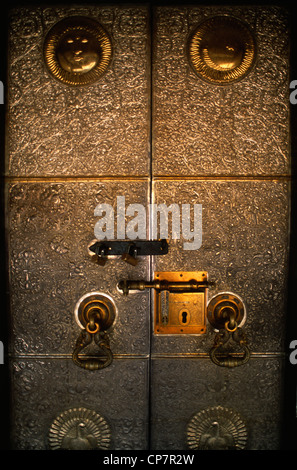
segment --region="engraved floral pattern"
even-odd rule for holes
[[[216,7],[215,15],[230,14],[245,22],[256,35],[257,47],[257,62],[248,76],[238,83],[230,86],[216,86],[208,84],[197,77],[189,64],[185,45],[189,35],[201,21],[212,16],[214,11],[212,7],[197,7],[186,8],[162,7],[157,10],[156,30],[154,44],[154,163],[154,175],[229,175],[286,174],[290,171],[289,164],[289,91],[287,25],[286,13],[277,8]]]
[[[116,327],[110,337],[112,351],[116,354],[147,354],[149,337],[148,332],[148,292],[139,293],[136,305],[133,297],[125,299],[117,288],[117,282],[129,276],[144,278],[148,277],[148,260],[141,257],[137,267],[131,267],[118,257],[111,259],[102,267],[93,262],[87,248],[94,237],[94,227],[98,218],[94,216],[94,210],[99,202],[115,205],[118,194],[126,195],[126,206],[131,202],[146,205],[146,183],[138,182],[131,184],[109,182],[107,183],[52,183],[12,184],[9,188],[9,233],[12,325],[13,339],[11,345],[12,351],[20,353],[63,354],[70,354],[79,329],[74,319],[74,307],[81,296],[92,291],[102,291],[112,296],[117,307]]]
[[[215,282],[215,286],[209,288],[209,299],[219,292],[232,292],[243,298],[247,311],[247,319],[244,327],[248,337],[250,347],[253,352],[261,352],[284,351],[284,324],[286,313],[286,296],[288,252],[289,210],[288,204],[290,183],[275,181],[213,181],[179,182],[157,181],[154,186],[155,201],[169,204],[169,200],[177,203],[202,204],[202,245],[199,250],[189,251],[183,250],[183,240],[169,240],[170,252],[166,257],[156,257],[154,264],[156,271],[178,270],[207,270],[209,281]],[[185,349],[189,352],[208,350],[213,338],[207,333],[198,339],[192,338],[154,338],[156,350],[174,352]]]
[[[280,377],[283,372],[283,361],[279,358],[255,358],[246,365],[243,372],[241,368],[228,369],[218,367],[206,360],[201,359],[173,358],[154,359],[152,366],[152,418],[155,424],[152,430],[152,447],[158,449],[187,449],[186,439],[188,422],[199,412],[206,408],[220,405],[232,409],[241,416],[245,423],[247,430],[247,449],[254,450],[274,450],[279,448],[280,442],[281,411],[279,403],[282,398],[282,392],[280,382]]]
[[[287,19],[280,8],[231,7],[221,6],[161,7],[154,10],[154,37],[149,36],[149,13],[146,6],[103,6],[21,8],[11,13],[9,43],[7,150],[7,228],[10,286],[10,355],[12,402],[12,438],[15,449],[46,449],[48,431],[52,422],[61,412],[74,407],[89,407],[107,419],[111,427],[111,449],[146,449],[148,432],[154,449],[186,449],[186,423],[201,409],[219,405],[230,407],[243,416],[248,428],[248,449],[278,449],[279,442],[288,242],[289,195],[290,185],[282,175],[289,175],[288,73]],[[242,297],[247,307],[246,331],[253,356],[244,368],[229,370],[216,367],[207,356],[214,339],[212,330],[199,337],[150,337],[150,295],[147,291],[123,297],[116,287],[120,279],[148,279],[152,268],[158,270],[206,270],[215,284],[208,296],[228,290]],[[169,254],[154,260],[143,259],[136,268],[111,258],[104,268],[93,263],[86,249],[94,237],[94,209],[99,202],[114,204],[117,195],[125,195],[128,203],[146,204],[153,197],[154,202],[203,204],[203,246],[195,252],[184,252],[181,241],[170,240]],[[214,87],[201,82],[191,69],[186,55],[185,40],[198,23],[214,14],[233,14],[247,23],[256,36],[258,49],[256,66],[243,81],[229,87]],[[71,15],[91,16],[104,26],[112,38],[114,54],[110,69],[98,83],[83,89],[73,89],[51,79],[42,60],[43,37],[57,21]],[[74,316],[74,306],[83,294],[100,290],[112,297],[118,309],[115,327],[109,336],[115,359],[109,368],[95,372],[82,370],[73,364],[70,354],[79,332]],[[149,193],[150,164],[154,175],[167,177],[153,182],[153,193]],[[189,180],[189,176],[224,176],[221,180]],[[249,176],[245,180],[227,179],[231,176]],[[126,178],[139,175],[143,180]],[[169,180],[173,174],[181,180]]]
[[[33,12],[27,9],[17,10],[11,16],[9,45],[11,53],[9,72],[9,109],[8,144],[9,158],[7,164],[7,174],[32,176],[41,175],[147,175],[149,167],[148,153],[149,121],[149,110],[147,42],[147,8],[118,9],[105,7],[89,9],[80,8],[64,9],[48,9],[36,8]],[[66,16],[84,15],[93,17],[102,24],[111,36],[115,44],[113,59],[108,72],[102,79],[91,86],[73,89],[62,84],[50,77],[43,62],[42,48],[44,36],[53,24]]]
[[[123,359],[116,361],[108,368],[103,371],[85,371],[77,367],[69,360],[62,358],[55,360],[48,358],[43,360],[26,358],[11,363],[11,371],[13,390],[12,400],[13,404],[13,449],[32,450],[42,450],[49,449],[48,433],[53,422],[60,413],[78,406],[88,408],[105,417],[109,424],[111,433],[110,449],[128,449],[137,450],[146,448],[147,407],[145,402],[147,382],[147,362],[141,358],[134,362],[129,359]],[[121,383],[120,393],[116,393],[114,384]]]

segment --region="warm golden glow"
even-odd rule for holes
[[[252,35],[247,27],[236,19],[226,16],[212,18],[199,25],[191,37],[188,45],[189,57],[195,71],[201,78],[217,84],[224,84],[240,80],[249,72],[253,64],[255,55],[255,44]]]
[[[71,17],[57,23],[49,32],[44,43],[44,55],[45,61],[52,75],[62,82],[72,86],[85,85],[92,83],[99,79],[105,72],[110,64],[112,53],[112,48],[110,38],[101,26],[93,20],[83,17]]]

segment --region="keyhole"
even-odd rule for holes
[[[179,322],[180,324],[185,326],[189,324],[190,320],[190,312],[184,308],[185,309],[181,309],[179,313]]]
[[[184,311],[182,313],[182,323],[185,323],[183,324],[187,323],[187,313],[188,312]]]

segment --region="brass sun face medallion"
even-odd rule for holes
[[[210,18],[199,25],[191,36],[188,43],[188,51],[190,62],[198,76],[205,80],[214,84],[224,85],[238,81],[245,77],[252,67],[255,59],[255,41],[248,27],[243,23],[235,18],[227,16],[219,16]]]
[[[108,35],[101,25],[91,18],[75,16],[77,17],[68,17],[54,25],[45,38],[44,47],[44,56],[45,62],[50,72],[55,78],[64,83],[71,86],[78,86],[91,84],[98,80],[106,71],[110,63],[112,55],[112,46],[111,41]]]

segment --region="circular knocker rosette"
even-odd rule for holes
[[[112,45],[110,37],[101,25],[95,20],[91,18],[78,16],[65,18],[54,25],[50,30],[45,38],[43,51],[45,62],[52,76],[65,84],[72,86],[79,86],[92,84],[98,80],[106,71],[110,64],[112,56]]]
[[[254,38],[248,26],[236,18],[229,16],[217,16],[208,19],[201,23],[190,36],[187,47],[189,60],[195,72],[200,78],[213,84],[222,85],[236,82],[244,78],[251,70],[255,60],[256,46]]]

